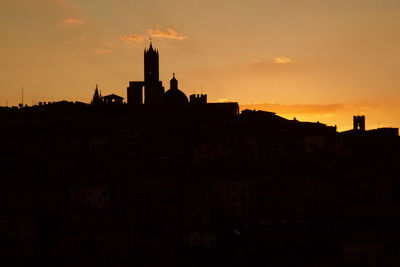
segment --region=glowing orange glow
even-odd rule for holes
[[[62,23],[63,26],[66,26],[76,24],[84,24],[84,20],[82,19],[66,18],[68,19],[65,19]]]

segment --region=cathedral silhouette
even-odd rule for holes
[[[192,105],[207,104],[207,94],[193,94],[188,98],[185,93],[178,88],[178,81],[173,72],[170,82],[170,88],[166,92],[162,83],[159,79],[159,54],[158,49],[154,49],[151,42],[149,48],[144,50],[144,81],[130,81],[127,90],[127,104],[133,106],[139,106],[144,105],[148,107],[159,108],[183,107],[184,106]],[[123,97],[114,94],[106,96],[102,96],[96,84],[96,87],[91,104],[95,105],[104,104],[123,104]],[[239,111],[237,102],[232,103],[209,103],[208,108],[212,105],[214,110],[217,105],[219,109],[230,110],[237,115]]]
[[[165,105],[174,106],[185,105],[189,103],[186,95],[178,89],[178,83],[174,73],[170,83],[170,88],[166,93],[161,81],[159,81],[159,52],[153,48],[151,42],[149,49],[144,51],[144,82],[140,81],[136,81],[130,82],[128,89],[127,87],[128,104],[138,105],[139,104],[143,104],[156,106]],[[144,104],[143,101],[143,87],[144,89]]]

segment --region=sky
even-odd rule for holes
[[[0,106],[15,105],[21,102],[22,88],[24,88],[24,103],[31,105],[41,101],[57,101],[61,100],[90,102],[97,83],[103,95],[114,93],[126,97],[126,91],[129,81],[143,80],[143,51],[149,44],[149,38],[160,53],[160,79],[168,90],[173,71],[178,79],[180,89],[188,95],[194,93],[207,93],[209,102],[238,101],[242,109],[257,109],[270,111],[287,118],[337,125],[339,131],[352,128],[352,115],[366,114],[366,129],[381,127],[400,127],[400,15],[400,1],[396,0],[202,0],[146,0],[0,0]]]

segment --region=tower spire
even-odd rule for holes
[[[173,73],[173,77],[170,81],[170,89],[175,90],[179,89],[178,88],[178,82],[175,77],[175,73]]]

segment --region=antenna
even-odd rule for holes
[[[24,85],[22,85],[22,103],[21,101],[23,107],[24,105]]]

